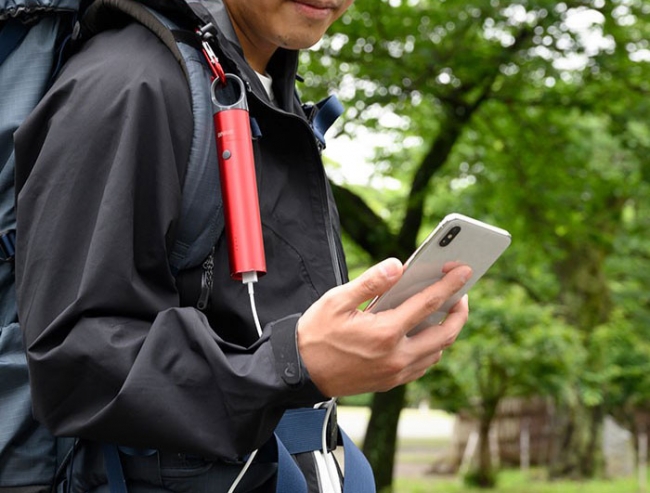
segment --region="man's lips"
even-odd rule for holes
[[[316,19],[326,19],[334,11],[338,8],[338,4],[334,2],[330,2],[314,1],[310,0],[304,1],[293,0],[293,1],[300,13],[308,17]]]
[[[295,2],[300,4],[317,9],[324,9],[335,10],[339,8],[339,2],[333,1],[306,0],[292,0]]]

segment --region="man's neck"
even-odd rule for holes
[[[269,62],[276,50],[278,46],[268,45],[249,38],[242,29],[238,26],[236,21],[231,17],[232,24],[237,36],[246,60],[253,70],[260,74],[265,74]]]

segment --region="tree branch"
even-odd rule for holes
[[[332,190],[340,215],[341,224],[343,228],[353,241],[370,254],[373,259],[379,260],[391,256],[397,256],[401,258],[400,253],[395,249],[396,241],[395,235],[391,233],[386,222],[371,209],[360,196],[356,194],[349,189],[332,183]]]
[[[446,119],[441,125],[441,131],[436,138],[422,161],[415,174],[412,182],[404,221],[398,239],[401,248],[408,250],[414,248],[418,232],[421,226],[427,190],[431,179],[447,161],[455,144],[460,136],[466,124],[480,107],[492,94],[492,88],[497,78],[500,74],[500,66],[515,55],[523,45],[531,39],[533,33],[531,29],[527,27],[519,32],[514,43],[502,51],[494,60],[490,67],[490,71],[480,78],[478,83],[470,82],[462,85],[449,97],[447,106]],[[476,86],[480,86],[479,93],[471,102],[467,102],[468,96],[475,91]]]

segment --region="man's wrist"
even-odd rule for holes
[[[275,368],[278,376],[290,389],[304,389],[305,393],[301,397],[301,401],[304,397],[309,401],[305,404],[312,404],[326,399],[312,381],[300,355],[297,344],[297,324],[301,314],[294,314],[273,322],[268,326],[271,330],[270,340],[275,362]]]

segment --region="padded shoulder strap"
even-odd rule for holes
[[[175,275],[181,269],[198,265],[206,258],[224,226],[221,195],[210,92],[210,72],[199,47],[192,42],[191,32],[179,28],[177,23],[153,9],[133,0],[96,0],[84,16],[84,28],[92,34],[106,28],[105,23],[110,23],[111,13],[123,13],[150,29],[172,52],[181,66],[187,78],[191,94],[194,123],[191,150],[183,185],[181,217],[177,228],[175,241],[170,254],[170,265]]]
[[[295,476],[296,463],[291,459],[290,455],[322,450],[322,436],[321,432],[326,415],[325,409],[299,408],[286,410],[275,431],[278,450],[278,486],[277,491],[306,492],[307,488],[302,486],[302,482],[292,480]],[[376,493],[376,488],[373,473],[369,463],[363,454],[341,428],[333,423],[339,439],[345,449],[344,460],[344,472],[343,493]],[[293,486],[280,488],[281,484],[289,484]]]

